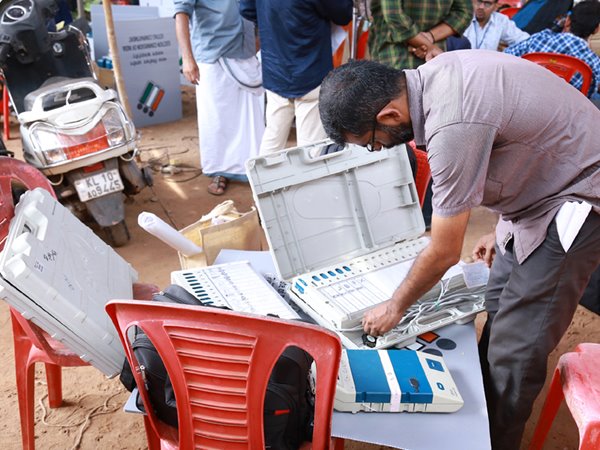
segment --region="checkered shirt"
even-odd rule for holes
[[[397,68],[415,68],[424,63],[425,61],[409,53],[407,45],[405,41],[415,36],[422,31],[427,31],[442,21],[461,34],[468,26],[472,17],[472,5],[470,0],[373,0],[371,6],[373,21],[369,34],[369,48],[372,59]],[[437,43],[445,51],[445,40]]]

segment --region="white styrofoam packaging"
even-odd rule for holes
[[[483,308],[483,296],[466,288],[462,267],[456,266],[449,270],[444,279],[415,305],[416,309],[426,306],[433,312],[427,316],[420,315],[408,324],[403,324],[372,343],[365,341],[360,322],[365,311],[390,298],[394,290],[409,270],[415,258],[428,244],[423,217],[406,149],[404,144],[372,153],[357,145],[348,145],[341,151],[327,153],[332,141],[323,141],[308,146],[292,148],[247,160],[246,171],[278,275],[291,283],[290,295],[293,301],[318,324],[338,332],[346,348],[385,348],[413,343],[418,334],[455,322],[468,322]],[[447,293],[451,301],[445,303],[437,301]]]
[[[0,255],[0,296],[25,317],[37,325],[86,361],[110,377],[119,373],[122,367],[124,352],[116,331],[104,308],[110,299],[132,299],[132,283],[137,280],[137,273],[130,265],[46,191],[38,188],[24,193],[15,209],[15,215],[11,222],[4,249]]]

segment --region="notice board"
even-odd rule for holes
[[[137,128],[178,120],[182,117],[181,95],[179,74],[178,49],[175,30],[175,20],[170,17],[158,17],[158,8],[133,6],[120,6],[113,9],[114,28],[121,65],[121,70],[134,122]],[[100,57],[107,52],[108,46],[103,11],[101,6],[92,9],[92,26],[94,39],[95,55]],[[98,33],[99,28],[104,32]]]

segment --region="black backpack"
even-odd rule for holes
[[[304,441],[311,440],[312,435],[314,411],[311,391],[308,380],[312,359],[308,353],[296,347],[288,347],[282,354],[276,363],[269,380],[265,396],[264,411],[264,424],[265,448],[275,450],[297,450]],[[158,419],[177,428],[177,413],[174,392],[164,365],[151,341],[141,329],[136,329],[132,345],[133,350],[142,371],[150,401]],[[200,300],[178,285],[170,285],[165,290],[154,295],[152,301],[204,306],[214,306],[211,304],[203,304]],[[136,386],[129,362],[125,359],[120,377],[122,384],[131,392]],[[136,399],[136,405],[140,410],[145,411],[139,394]]]

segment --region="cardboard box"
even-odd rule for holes
[[[109,88],[116,89],[116,86],[114,72],[112,69],[108,69],[97,66],[94,62],[94,70],[98,79],[99,84],[104,88]]]

